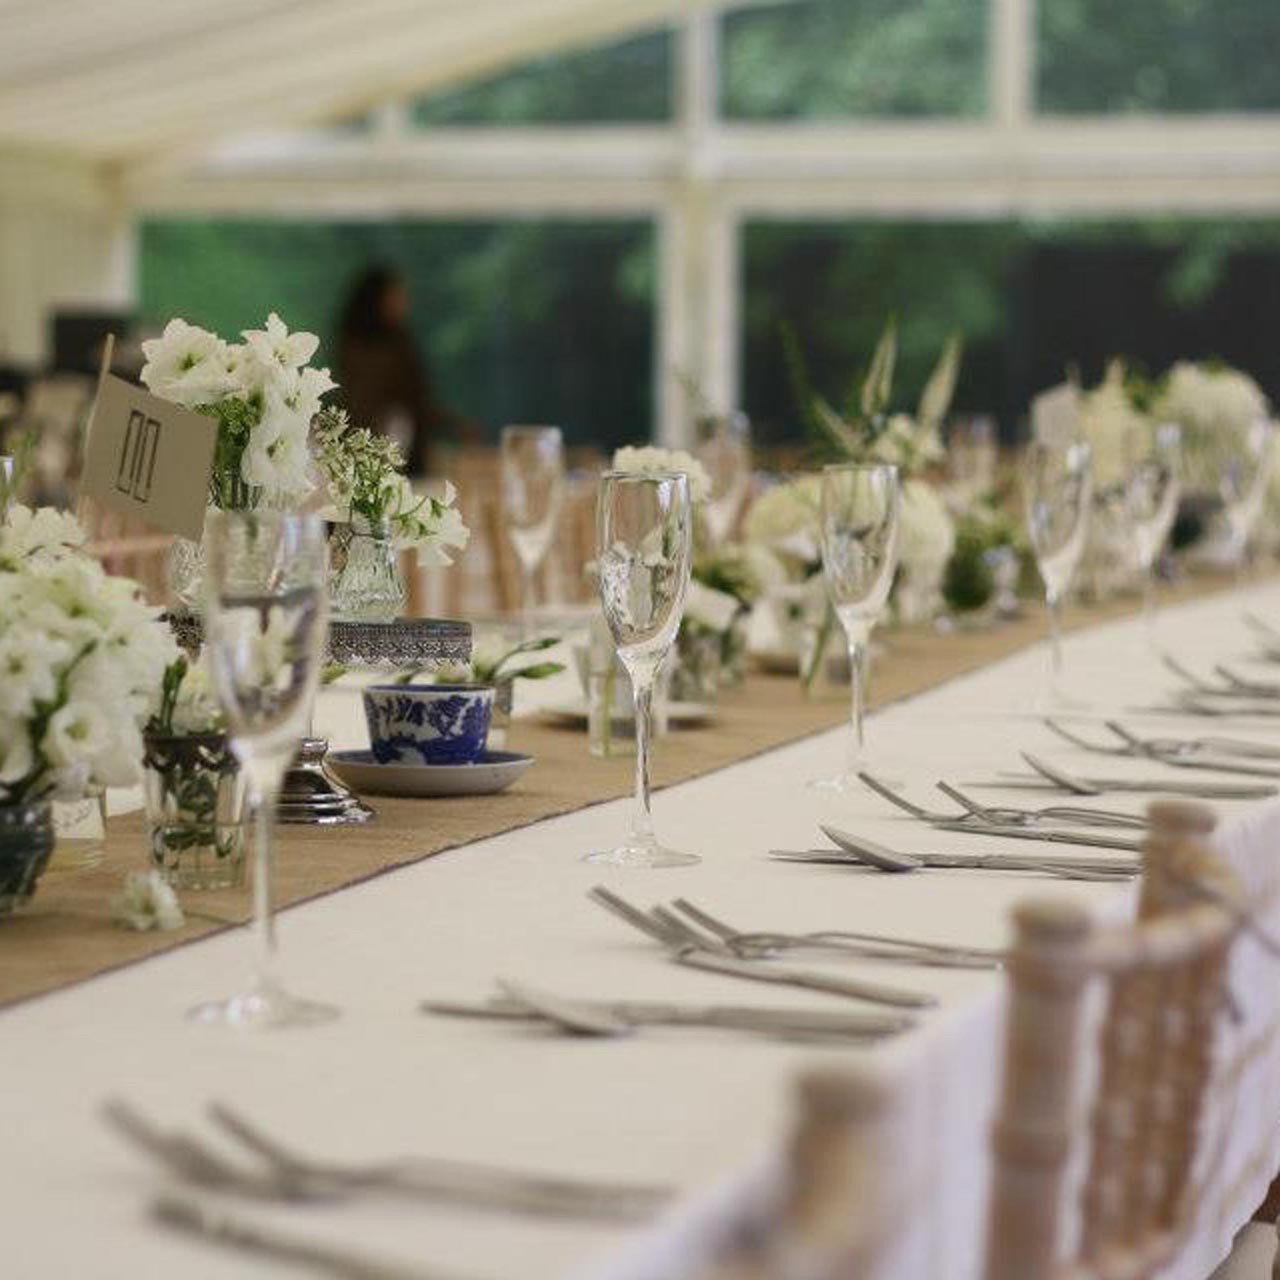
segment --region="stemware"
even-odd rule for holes
[[[532,628],[536,574],[553,540],[563,499],[565,470],[562,431],[556,426],[513,425],[502,428],[500,439],[500,463],[502,502],[506,525],[521,568],[521,604],[526,631]]]
[[[696,456],[707,472],[711,485],[710,497],[703,508],[708,533],[713,544],[718,544],[729,538],[750,487],[751,443],[749,419],[739,411],[727,415],[702,417],[697,423],[698,441]]]
[[[1273,465],[1274,424],[1265,418],[1258,418],[1239,434],[1224,457],[1219,479],[1219,490],[1228,532],[1231,562],[1238,574],[1243,574],[1247,562],[1250,539],[1264,503]]]
[[[1050,662],[1050,701],[1061,701],[1060,681],[1062,670],[1061,603],[1070,586],[1084,550],[1092,495],[1091,449],[1087,444],[1077,440],[1034,440],[1027,446],[1024,473],[1026,516],[1029,537],[1045,591],[1049,628]]]
[[[1128,442],[1126,505],[1132,531],[1135,562],[1143,577],[1143,608],[1146,637],[1151,649],[1156,647],[1156,564],[1174,523],[1181,495],[1181,430],[1175,423],[1162,423],[1151,432],[1132,432]]]
[[[587,861],[630,867],[669,867],[697,863],[699,857],[662,846],[656,838],[651,813],[649,766],[654,680],[674,641],[682,618],[692,556],[692,513],[688,476],[682,473],[644,473],[608,472],[601,479],[597,515],[599,583],[603,610],[617,653],[632,682],[636,741],[635,801],[630,832],[620,847],[588,854]]]
[[[316,516],[254,511],[221,511],[211,515],[206,590],[206,639],[215,693],[228,721],[230,744],[244,771],[256,829],[253,887],[256,958],[249,990],[228,999],[204,1004],[190,1011],[195,1020],[253,1027],[314,1025],[336,1016],[336,1008],[290,995],[273,973],[276,945],[272,905],[273,821],[282,777],[305,731],[318,684],[328,620],[327,582],[329,567],[323,522]]]
[[[863,713],[868,645],[871,633],[887,602],[898,560],[900,497],[899,469],[889,465],[836,464],[823,468],[821,494],[821,547],[825,582],[831,605],[845,632],[851,671],[851,718],[844,771],[831,778],[817,780],[810,785],[824,789],[860,790],[859,771],[863,766],[864,738]]]

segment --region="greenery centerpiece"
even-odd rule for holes
[[[158,699],[144,730],[144,791],[152,868],[172,886],[184,889],[226,888],[242,883],[245,857],[245,781],[228,741],[225,719],[214,696],[207,667],[180,657],[166,668]]]
[[[208,499],[210,508],[226,510],[252,509],[262,505],[284,509],[298,506],[311,490],[309,436],[312,419],[320,410],[325,395],[336,386],[327,369],[309,366],[320,342],[314,334],[290,331],[274,312],[262,330],[245,330],[242,344],[230,344],[215,334],[176,318],[167,324],[161,337],[142,343],[145,361],[140,380],[156,395],[217,420],[218,433]],[[174,593],[187,608],[198,608],[203,587],[203,552],[200,545],[181,538],[176,543],[170,571]]]
[[[335,619],[389,621],[399,616],[406,596],[397,554],[404,549],[417,549],[420,562],[450,564],[452,552],[466,547],[470,534],[455,506],[456,491],[447,481],[440,496],[417,494],[404,474],[404,458],[396,441],[353,426],[343,410],[326,407],[316,416],[313,439],[316,459],[326,488],[323,515],[338,526],[331,541],[331,606]]]

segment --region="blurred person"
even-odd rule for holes
[[[447,435],[470,441],[479,435],[477,428],[439,403],[434,396],[431,378],[410,326],[411,303],[405,280],[392,268],[374,265],[361,274],[351,289],[341,312],[338,345],[338,377],[353,424],[392,437],[402,446],[411,476],[428,472],[432,449]]]

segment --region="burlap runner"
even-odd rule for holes
[[[440,800],[373,799],[379,817],[369,826],[340,828],[279,827],[276,887],[280,906],[301,903],[442,851],[627,794],[633,781],[630,758],[602,760],[588,755],[585,734],[518,720],[511,731],[511,747],[534,754],[538,763],[512,791],[493,797]],[[192,916],[180,931],[137,933],[111,922],[110,903],[126,871],[147,866],[140,812],[110,821],[104,861],[92,869],[49,869],[28,909],[0,922],[0,1005],[42,994],[184,944],[229,925]],[[803,694],[795,677],[752,676],[743,688],[723,696],[711,726],[670,733],[658,743],[654,766],[655,785],[666,787],[839,724],[848,711],[843,700],[816,700]],[[990,630],[939,635],[929,631],[886,631],[881,635],[886,652],[873,673],[871,701],[877,707],[921,692],[1015,652],[1043,638],[1043,618],[1035,614]],[[231,922],[247,920],[250,908],[247,890],[184,894],[184,907]],[[1132,602],[1120,602],[1072,614],[1067,625],[1077,627],[1133,612]],[[1223,582],[1199,580],[1167,595],[1181,599],[1222,588]]]

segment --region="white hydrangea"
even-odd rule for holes
[[[33,528],[62,529],[41,553],[0,564],[0,803],[32,799],[53,793],[71,796],[89,784],[122,785],[137,780],[141,757],[140,726],[165,669],[177,655],[176,645],[155,611],[142,601],[134,582],[107,575],[98,562],[66,549],[82,540],[66,523],[67,519],[11,507],[0,524],[0,544],[12,545]]]
[[[933,486],[923,480],[911,479],[902,486],[899,525],[899,555],[901,564],[911,572],[945,565],[954,548],[955,528],[943,498]]]
[[[1195,362],[1179,362],[1169,371],[1151,411],[1156,422],[1171,421],[1181,425],[1184,479],[1189,488],[1216,491],[1223,463],[1241,438],[1258,420],[1268,416],[1267,396],[1248,374],[1230,367],[1214,368]]]
[[[647,474],[667,472],[682,473],[688,476],[691,501],[697,506],[709,500],[711,493],[711,481],[702,463],[687,451],[666,449],[654,446],[624,447],[615,451],[612,462],[612,470],[632,473]]]

